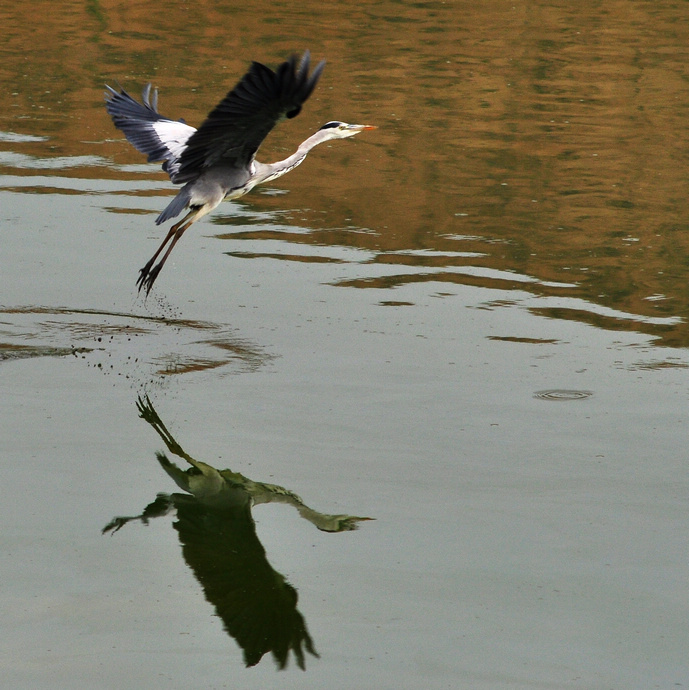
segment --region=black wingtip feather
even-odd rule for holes
[[[294,118],[300,113],[303,105],[313,92],[325,66],[325,61],[321,61],[309,76],[310,52],[306,50],[297,65],[297,57],[293,54],[274,71],[259,62],[252,62],[248,71],[237,84],[213,110],[199,129],[190,139],[181,159],[181,165],[174,181],[178,183],[188,182],[195,179],[206,169],[222,161],[239,169],[247,169],[262,141],[282,118]]]

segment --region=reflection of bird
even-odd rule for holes
[[[328,140],[347,138],[375,126],[348,124],[337,121],[329,122],[302,143],[294,154],[277,163],[263,164],[255,161],[255,155],[263,140],[280,120],[298,115],[304,102],[309,98],[325,66],[322,60],[309,76],[310,56],[307,50],[297,67],[295,56],[281,64],[275,72],[260,63],[253,62],[248,72],[215,108],[198,130],[180,121],[174,121],[160,115],[157,110],[157,90],[151,99],[151,84],[143,89],[143,106],[123,90],[119,93],[107,86],[106,107],[116,127],[123,131],[128,140],[151,161],[164,161],[163,168],[175,184],[185,184],[156,220],[156,225],[177,216],[187,207],[190,211],[172,227],[154,255],[141,270],[137,285],[149,292],[172,249],[185,231],[191,224],[214,209],[224,199],[235,199],[247,193],[255,186],[283,175],[301,163],[312,148]],[[152,265],[169,242],[169,247],[157,265]]]
[[[203,588],[206,598],[214,607],[226,630],[242,648],[246,666],[256,665],[267,652],[271,652],[280,669],[286,668],[291,650],[300,668],[305,668],[304,650],[318,657],[303,617],[297,608],[298,594],[283,575],[272,568],[257,534],[251,513],[249,495],[226,484],[217,495],[210,490],[210,500],[184,494],[159,494],[155,501],[147,506],[140,516],[114,518],[102,531],[116,531],[132,520],[140,520],[145,523],[174,509],[177,513],[174,526],[178,533],[184,558]],[[161,452],[156,455],[162,467],[173,477],[187,474],[177,467]],[[204,475],[198,475],[193,467],[188,485],[195,485],[203,493]]]
[[[213,604],[227,631],[244,650],[244,659],[247,666],[256,665],[269,650],[280,668],[286,668],[291,649],[299,666],[305,668],[304,650],[318,657],[301,613],[297,610],[297,591],[270,564],[257,534],[251,512],[252,505],[271,501],[286,502],[294,505],[301,515],[321,529],[328,531],[354,530],[358,521],[370,519],[345,515],[326,515],[308,508],[295,493],[278,486],[256,482],[230,470],[218,470],[189,456],[172,436],[147,398],[136,402],[141,416],[157,431],[170,452],[186,460],[192,466],[185,470],[180,469],[163,453],[156,453],[160,465],[186,494],[161,494],[137,516],[115,518],[102,530],[116,532],[128,522],[138,520],[144,523],[176,509],[177,517],[174,525],[182,545],[184,558],[201,584],[208,601]]]

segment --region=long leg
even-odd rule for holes
[[[165,238],[155,253],[142,269],[140,269],[140,274],[137,280],[137,284],[139,292],[144,289],[149,293],[156,279],[169,255],[177,242],[186,230],[199,216],[204,215],[201,208],[194,208],[177,223],[172,226]],[[169,242],[170,243],[163,257],[154,268],[153,265],[160,254]]]
[[[150,424],[164,442],[170,452],[185,460],[194,466],[196,461],[184,451],[166,427],[155,410],[148,396],[143,397],[139,396],[136,403],[140,417]]]
[[[174,235],[176,228],[174,224],[170,229],[164,240],[151,258],[141,270],[140,268],[140,275],[136,282],[140,292],[142,287],[143,281],[148,274],[155,261],[160,253]]]

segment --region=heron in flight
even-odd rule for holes
[[[173,248],[190,225],[214,209],[222,200],[239,198],[259,184],[276,179],[299,165],[313,147],[326,141],[346,138],[377,127],[333,121],[327,123],[300,144],[295,153],[278,162],[266,164],[255,161],[256,152],[273,127],[283,119],[296,117],[313,91],[325,65],[322,60],[309,75],[310,55],[307,49],[298,65],[294,55],[274,71],[255,61],[241,80],[210,113],[199,129],[160,115],[157,108],[157,89],[152,92],[150,82],[143,90],[142,105],[123,90],[118,92],[106,85],[106,108],[116,126],[136,149],[147,155],[149,163],[163,161],[163,166],[174,184],[184,185],[155,221],[159,225],[188,209],[188,213],[172,226],[156,252],[140,271],[137,286],[148,294]],[[164,249],[162,258],[154,264]]]

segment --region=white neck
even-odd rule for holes
[[[285,174],[293,169],[303,162],[310,150],[319,144],[329,140],[333,138],[329,130],[319,130],[302,142],[299,146],[296,152],[281,161],[269,164],[264,164],[257,161],[253,162],[253,174],[249,184],[251,188],[262,183],[273,180]]]

